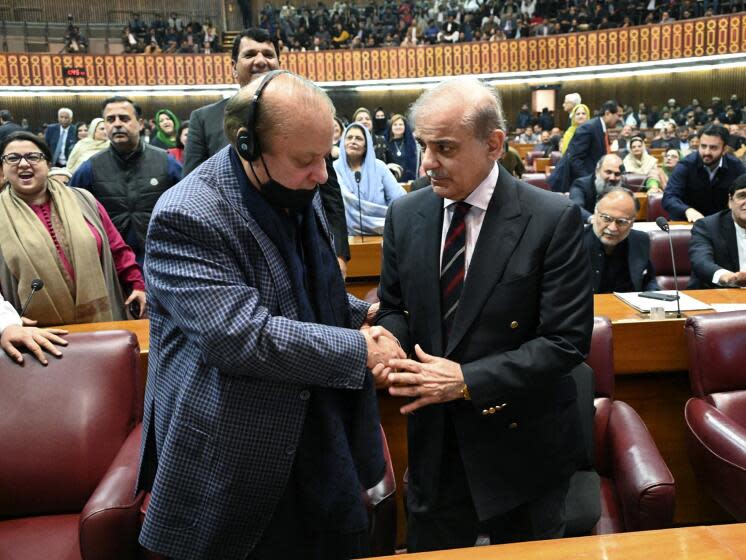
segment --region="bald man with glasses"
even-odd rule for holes
[[[601,195],[595,206],[590,224],[585,227],[584,242],[589,254],[592,269],[593,293],[605,293],[658,290],[653,267],[649,257],[650,249],[650,240],[647,234],[633,229],[637,206],[633,193],[621,187],[614,187]]]

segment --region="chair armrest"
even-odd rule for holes
[[[79,532],[81,553],[84,560],[134,558],[137,550],[138,518],[140,505],[144,492],[135,493],[139,459],[142,425],[138,424],[127,438],[107,471],[89,499],[80,515]]]
[[[635,531],[670,527],[673,519],[675,500],[675,485],[673,477],[662,457],[647,428],[637,413],[626,402],[614,401],[609,424],[609,440],[612,470],[612,474],[624,517],[626,531]]]
[[[746,429],[727,416],[723,412],[699,398],[692,398],[685,404],[685,420],[688,428],[687,443],[690,460],[698,478],[703,481],[714,499],[739,520],[746,520],[746,494],[738,489],[746,488]]]

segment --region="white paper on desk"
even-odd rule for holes
[[[718,303],[710,305],[715,311],[719,312],[742,311],[746,311],[746,303]]]
[[[677,301],[666,301],[641,297],[639,296],[639,292],[632,292],[624,293],[614,292],[614,295],[630,306],[642,312],[649,313],[652,307],[663,307],[666,312],[671,311],[677,311]],[[680,293],[680,307],[681,311],[690,311],[697,310],[712,309],[712,306],[696,299],[684,293]],[[657,293],[676,295],[676,290],[656,290]]]
[[[646,232],[647,233],[651,231],[660,231],[660,229],[656,222],[646,222],[648,221],[639,222],[635,221],[633,225],[633,228],[638,231]],[[678,229],[682,229],[687,230],[692,228],[692,224],[671,224],[670,227],[671,230]]]

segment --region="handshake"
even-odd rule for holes
[[[382,388],[388,386],[387,377],[391,369],[388,365],[390,360],[395,359],[405,359],[406,355],[395,336],[386,329],[380,326],[374,326],[372,327],[364,326],[361,331],[366,340],[367,346],[367,366],[373,374],[377,388]]]

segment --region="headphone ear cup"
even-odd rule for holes
[[[237,150],[240,156],[244,159],[248,161],[252,161],[256,158],[253,157],[254,148],[253,135],[246,131],[239,134],[237,138]]]

